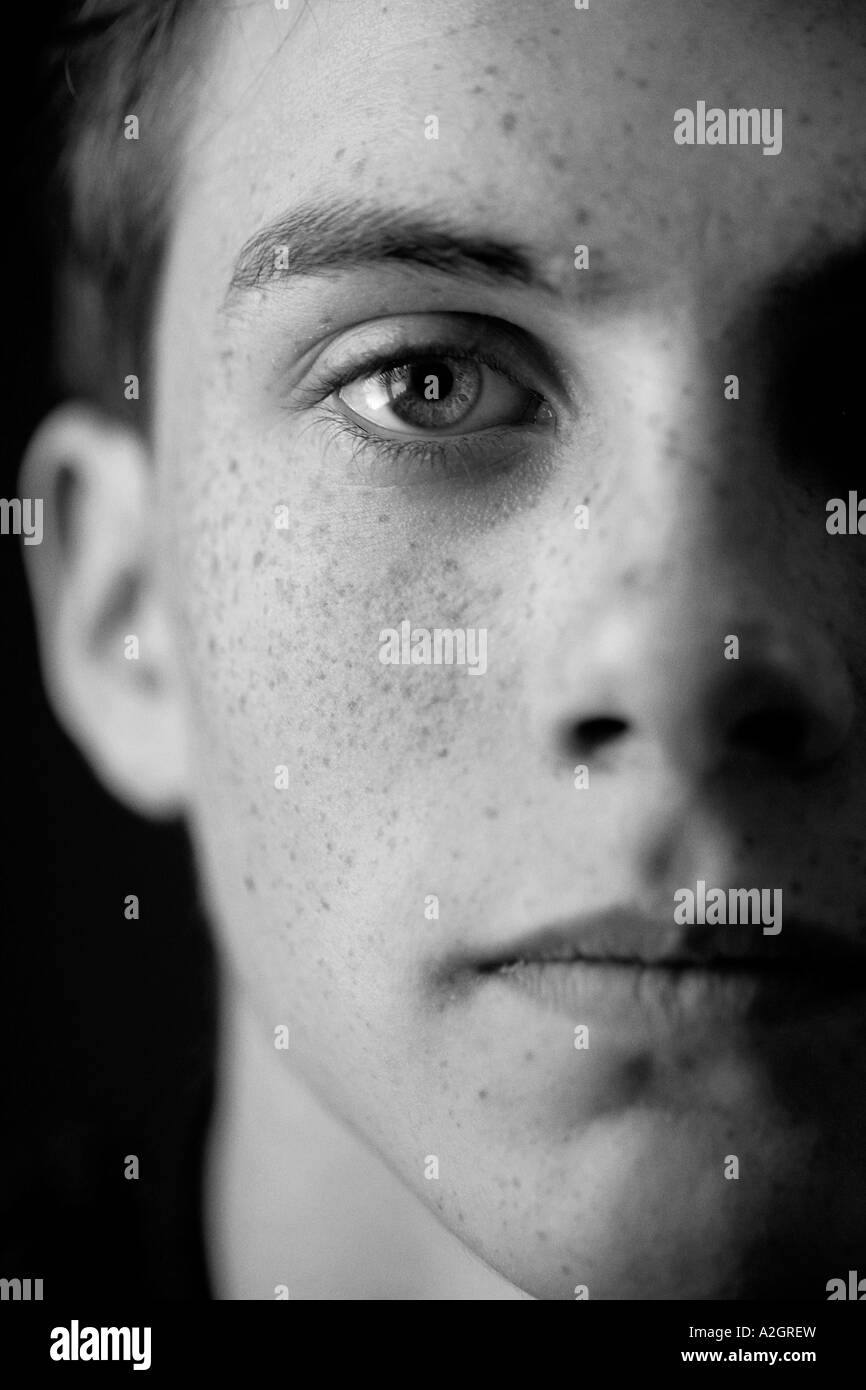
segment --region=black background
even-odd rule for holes
[[[2,734],[2,871],[0,875],[0,1026],[0,1278],[43,1278],[45,1302],[69,1304],[70,1295],[196,1298],[209,1294],[200,1231],[199,1157],[211,1100],[215,1009],[214,965],[194,893],[188,846],[181,826],[150,826],[107,797],[49,711],[40,681],[19,537],[0,536]],[[18,469],[29,435],[55,398],[50,365],[51,263],[60,254],[40,207],[50,143],[44,131],[40,53],[62,5],[17,5],[4,24],[3,282],[6,310],[3,328],[2,411],[6,426],[0,496],[20,496]],[[126,921],[123,901],[129,893],[140,897],[140,920]],[[138,1155],[140,1178],[124,1178],[125,1156]]]

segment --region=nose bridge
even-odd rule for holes
[[[628,383],[622,389],[621,406],[611,424],[612,455],[619,461],[598,501],[608,534],[615,531],[620,542],[612,551],[612,567],[628,570],[658,566],[672,581],[674,568],[706,570],[708,559],[721,565],[751,552],[754,561],[766,547],[766,527],[776,525],[772,463],[764,439],[760,407],[738,379],[741,356],[735,336],[707,305],[714,302],[692,290],[673,308],[668,306],[663,316],[632,325],[624,341],[618,368]]]

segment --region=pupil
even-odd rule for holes
[[[452,372],[443,361],[435,359],[414,362],[410,374],[410,381],[412,390],[424,399],[429,379],[434,378],[436,385],[436,395],[434,399],[442,400],[446,398],[453,388],[454,380]]]

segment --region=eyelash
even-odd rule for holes
[[[426,477],[449,478],[462,471],[469,480],[493,469],[489,466],[479,465],[478,444],[473,442],[485,437],[492,444],[491,436],[502,438],[502,431],[490,429],[470,435],[449,435],[440,440],[424,437],[387,438],[371,435],[355,420],[338,412],[326,411],[319,417],[332,442],[345,437],[351,442],[351,458],[354,465],[371,463],[374,470],[389,464],[398,465],[404,476],[399,481],[411,481],[410,471],[416,471]],[[507,465],[500,450],[497,468],[501,472]],[[516,426],[502,427],[513,433]]]
[[[402,350],[376,353],[353,365],[351,371],[336,371],[315,385],[316,421],[325,427],[332,441],[344,438],[351,440],[353,464],[372,462],[374,469],[393,464],[404,470],[417,470],[427,477],[449,477],[462,471],[468,479],[493,470],[490,465],[479,464],[479,455],[484,448],[480,441],[497,452],[496,471],[503,471],[512,460],[503,457],[503,449],[513,445],[521,427],[513,424],[440,437],[385,437],[369,433],[360,422],[326,403],[345,386],[364,378],[421,360],[439,357],[485,365],[522,389],[534,391],[499,358],[486,347],[467,347],[439,341]],[[535,391],[540,403],[548,403],[545,395]]]

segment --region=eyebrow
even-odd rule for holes
[[[530,255],[521,245],[471,233],[450,223],[435,212],[392,210],[355,201],[324,204],[305,204],[281,216],[254,234],[243,246],[237,258],[224,303],[225,308],[240,294],[288,277],[322,275],[359,266],[392,262],[486,284],[518,285],[558,293],[556,287],[546,281]]]
[[[246,240],[237,257],[221,309],[228,310],[245,293],[304,276],[322,276],[372,265],[400,264],[416,270],[426,270],[487,286],[521,286],[561,298],[564,289],[546,278],[536,258],[522,244],[481,235],[453,223],[436,211],[385,207],[358,199],[305,203],[276,217]],[[824,241],[803,249],[766,284],[757,289],[757,303],[765,310],[786,304],[790,313],[794,302],[819,288],[836,288],[840,278],[861,278],[866,260],[866,242],[860,239],[835,247]],[[605,300],[626,288],[629,278],[611,267],[596,268],[591,277],[578,277],[583,299]],[[570,256],[563,255],[554,259],[570,265]],[[286,265],[279,261],[277,253],[285,253]]]

